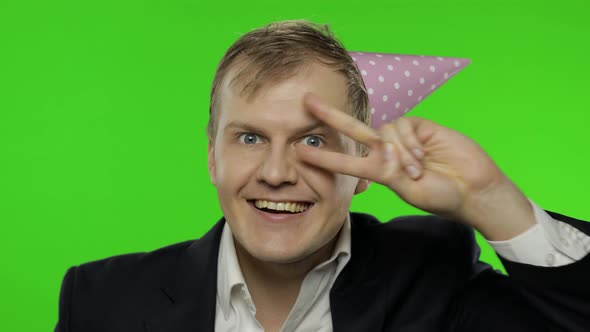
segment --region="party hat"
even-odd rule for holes
[[[392,121],[406,113],[457,73],[470,63],[469,59],[457,58],[392,54],[350,51],[349,53],[355,62],[362,76],[369,95],[369,100],[372,116],[372,128],[378,128],[383,124]]]

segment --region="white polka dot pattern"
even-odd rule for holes
[[[470,59],[392,54],[350,51],[350,54],[360,71],[368,91],[374,129],[383,124],[394,120],[410,110],[470,63]]]

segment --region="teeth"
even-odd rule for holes
[[[255,200],[254,204],[258,208],[265,208],[278,211],[289,211],[293,213],[298,212],[302,212],[308,209],[311,205],[306,203],[286,202],[275,202],[263,200]]]

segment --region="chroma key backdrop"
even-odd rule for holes
[[[586,0],[465,1],[461,0],[276,1],[130,0],[79,1],[69,0],[42,1],[1,1],[0,6],[0,249],[1,274],[0,326],[3,331],[51,331],[56,323],[60,283],[68,267],[117,254],[150,250],[203,235],[222,215],[207,172],[205,130],[208,114],[210,86],[218,62],[225,51],[241,34],[276,20],[304,18],[329,25],[350,51],[466,59],[471,62],[425,98],[407,114],[424,117],[464,133],[479,143],[528,197],[545,209],[586,220],[590,219],[587,189],[590,185],[590,121],[588,40],[590,9]],[[351,210],[372,213],[384,221],[399,215],[423,214],[377,184],[354,199]],[[481,236],[482,258],[502,270],[499,260]],[[417,92],[400,83],[408,97],[418,99]]]

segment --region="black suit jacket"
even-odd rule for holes
[[[329,294],[334,332],[387,331],[411,332],[424,331],[590,331],[590,256],[568,266],[547,268],[503,261],[511,277],[500,274],[478,260],[479,252],[472,229],[436,216],[406,216],[382,224],[371,215],[351,213],[352,256],[349,262],[338,277]],[[222,230],[225,220],[221,219],[202,239],[175,244],[149,253],[122,255],[70,268],[64,278],[60,295],[59,320],[54,331],[65,332],[119,331],[124,332],[193,332],[214,330],[216,301],[217,261]],[[590,234],[590,223],[547,211],[554,217]]]

